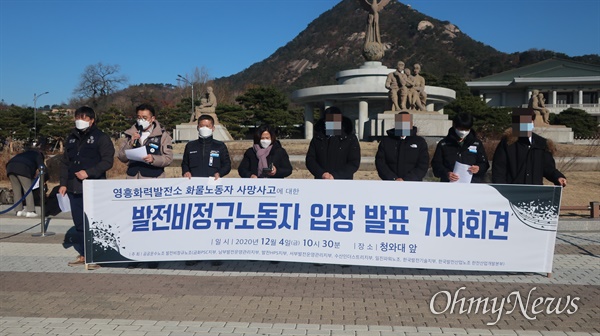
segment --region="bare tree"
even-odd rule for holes
[[[119,75],[120,67],[121,66],[117,65],[104,64],[101,62],[87,66],[82,74],[78,86],[74,89],[74,93],[81,98],[86,99],[91,103],[92,107],[97,107],[101,101],[117,90],[119,87],[127,82],[127,78],[123,75]]]

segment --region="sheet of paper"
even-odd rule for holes
[[[459,175],[459,180],[455,182],[460,183],[471,183],[472,177],[472,173],[468,171],[470,165],[463,164],[457,161],[455,164],[453,172],[458,175]]]
[[[67,193],[63,197],[60,193],[58,193],[56,194],[59,206],[62,212],[71,212],[70,201]]]
[[[143,162],[143,158],[147,156],[148,155],[147,150],[145,146],[144,146],[136,148],[125,150],[126,157],[130,160],[135,161],[139,161]]]
[[[36,182],[33,187],[32,190],[38,189],[39,187],[39,179],[37,179]]]

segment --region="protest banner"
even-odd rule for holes
[[[550,186],[466,184],[353,180],[251,179],[174,178],[138,180],[84,180],[84,209],[88,219],[86,230],[86,263],[186,260],[268,260],[432,269],[532,272],[551,273],[562,188]]]

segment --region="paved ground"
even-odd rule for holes
[[[105,266],[96,271],[87,271],[82,267],[68,267],[67,263],[77,254],[64,240],[72,222],[63,216],[50,219],[48,230],[57,234],[49,237],[32,237],[32,233],[40,231],[39,220],[2,215],[0,219],[0,335],[236,335],[454,335],[463,334],[488,335],[600,335],[600,222],[560,224],[563,228],[558,235],[553,274],[550,278],[543,274],[527,274],[439,271],[370,267],[326,265],[319,267],[311,264],[229,261],[216,268],[206,261],[188,267],[182,262],[161,262],[158,269],[139,268],[130,270],[122,265]],[[456,296],[456,303],[445,309],[447,295]],[[487,299],[488,305],[477,304],[476,298]]]

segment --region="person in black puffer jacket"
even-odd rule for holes
[[[354,131],[353,123],[348,117],[342,116],[341,111],[336,107],[330,107],[325,110],[325,116],[316,122],[314,129],[315,133],[309,145],[309,148],[305,159],[307,168],[316,179],[352,179],[355,172],[359,169],[361,157],[360,145]],[[338,122],[333,120],[337,118]]]
[[[96,114],[92,108],[83,105],[75,111],[75,127],[66,139],[65,152],[61,159],[59,194],[63,195],[68,194],[70,203],[72,216],[77,235],[77,242],[74,246],[79,255],[75,261],[69,262],[69,266],[83,265],[85,263],[84,238],[83,180],[88,179],[106,179],[106,172],[112,168],[114,161],[115,149],[110,137],[101,131],[96,125]]]
[[[245,178],[284,178],[288,176],[292,173],[292,168],[288,154],[276,138],[275,129],[267,125],[263,125],[256,130],[254,137],[254,144],[251,148],[247,149],[239,165],[238,170],[240,177]]]
[[[425,139],[417,135],[417,128],[412,126],[412,116],[405,112],[401,112],[397,114],[410,121],[402,121],[404,127],[391,129],[387,131],[387,136],[382,139],[380,143],[376,154],[375,163],[378,174],[382,180],[401,181],[422,181],[426,174],[429,166],[429,158],[428,147]],[[399,126],[399,121],[395,123]]]
[[[550,140],[544,138],[533,132],[534,127],[533,125],[536,115],[535,113],[519,115],[513,112],[513,128],[506,130],[494,153],[492,171],[492,183],[505,184],[516,184],[543,185],[544,177],[556,185],[564,187],[567,185],[567,178],[557,169],[553,155],[555,148],[554,143]]]
[[[438,177],[443,182],[455,182],[459,180],[458,174],[454,173],[454,167],[456,162],[462,163],[471,166],[467,169],[472,175],[471,183],[483,183],[486,172],[489,168],[489,164],[485,150],[482,141],[477,137],[476,132],[472,129],[473,123],[473,117],[468,113],[460,113],[453,119],[453,126],[448,130],[448,135],[438,142],[431,164],[434,176]]]

